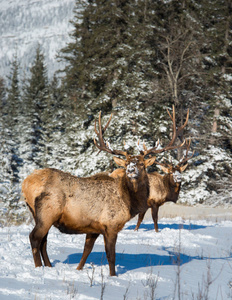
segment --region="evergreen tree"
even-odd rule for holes
[[[202,16],[205,35],[208,42],[205,48],[206,55],[204,62],[205,67],[207,71],[205,78],[207,82],[208,92],[209,90],[207,103],[209,106],[207,117],[208,122],[211,122],[211,130],[210,143],[216,146],[221,146],[225,149],[232,150],[232,135],[231,133],[232,123],[231,119],[232,109],[231,101],[232,97],[231,73],[232,67],[232,56],[231,45],[232,33],[231,29],[232,23],[232,2],[228,0],[217,1],[211,1],[209,6],[208,0],[203,2]]]
[[[11,69],[11,73],[9,77],[10,83],[10,87],[7,91],[7,101],[5,107],[5,115],[6,121],[5,125],[9,133],[9,137],[11,141],[11,151],[12,155],[11,162],[11,169],[15,183],[19,183],[18,171],[19,173],[19,168],[21,164],[21,160],[18,156],[18,151],[20,143],[18,137],[19,131],[20,125],[19,127],[19,122],[22,112],[22,105],[20,93],[19,72],[19,66],[20,68],[16,54],[12,63]]]
[[[47,69],[45,63],[45,58],[40,46],[39,44],[36,50],[36,54],[35,59],[31,68],[30,69],[30,77],[26,83],[26,85],[24,88],[25,91],[24,100],[27,101],[27,105],[31,106],[33,108],[37,111],[45,106],[48,96],[48,84]]]
[[[45,58],[40,46],[39,44],[36,50],[36,54],[35,59],[30,70],[30,78],[25,81],[24,90],[23,101],[25,105],[25,119],[29,126],[27,130],[28,141],[31,148],[31,159],[37,166],[42,167],[44,163],[44,159],[43,156],[45,152],[45,146],[43,136],[45,134],[46,128],[47,117],[46,113],[49,106],[49,89],[47,73],[47,69],[45,63]]]
[[[1,203],[0,210],[0,223],[7,224],[8,222],[17,221],[18,216],[19,182],[19,167],[22,165],[18,155],[19,142],[17,132],[18,128],[17,124],[19,109],[20,93],[19,95],[18,66],[16,57],[12,65],[11,76],[9,77],[10,81],[10,89],[8,89],[8,95],[5,96],[4,86],[2,86],[3,90],[4,103],[1,100],[0,129],[0,138],[1,142],[0,149],[0,154],[1,158],[0,169],[1,176],[0,177]]]
[[[9,79],[10,79],[10,87],[8,90],[8,102],[11,103],[13,104],[11,105],[18,105],[16,104],[20,101],[20,97],[19,78],[19,65],[17,57],[17,55],[15,55],[12,65],[11,75]],[[15,110],[12,110],[11,113],[14,113]]]
[[[102,0],[76,0],[76,5],[73,23],[72,41],[61,51],[60,58],[67,62],[62,86],[55,75],[49,84],[44,55],[39,44],[30,71],[30,78],[25,78],[22,93],[18,76],[19,64],[15,55],[12,65],[8,94],[6,95],[4,81],[0,78],[0,88],[1,112],[0,119],[1,153],[2,161],[0,165],[2,175],[0,184],[1,196],[5,203],[14,205],[19,197],[20,181],[24,178],[35,168],[54,167],[80,175],[89,175],[98,171],[104,171],[112,167],[111,159],[103,154],[97,157],[93,141],[94,121],[98,111],[103,110],[103,123],[114,110],[114,118],[107,133],[115,147],[122,147],[122,140],[134,149],[138,138],[142,139],[148,147],[153,145],[159,137],[163,146],[169,139],[171,122],[165,110],[175,104],[177,113],[177,127],[183,122],[187,108],[191,108],[188,127],[183,136],[193,136],[192,144],[196,151],[198,170],[189,180],[188,185],[194,191],[200,184],[208,194],[213,190],[219,191],[222,186],[227,186],[231,176],[231,101],[232,97],[231,70],[232,65],[231,58],[231,4],[229,0],[203,1],[199,3],[193,0],[176,1],[148,0],[127,1],[123,0],[106,1]],[[171,154],[175,160],[178,153]],[[170,154],[165,155],[170,159]]]
[[[2,109],[3,102],[5,98],[6,92],[5,82],[3,78],[0,76],[0,108]]]
[[[85,2],[76,1],[76,7],[78,7],[73,23],[75,29],[72,34],[73,42],[68,44],[66,48],[62,50],[63,59],[70,63],[65,70],[65,76],[64,80],[67,87],[77,99],[95,100],[91,105],[91,109],[95,110],[97,106],[101,103],[101,108],[107,110],[123,105],[133,107],[141,101],[144,101],[144,97],[151,97],[150,95],[152,88],[154,73],[151,63],[154,59],[149,59],[155,51],[144,40],[143,20],[138,20],[142,17],[136,13],[140,10],[134,5],[134,1],[107,1],[97,0]],[[140,26],[135,33],[135,28],[140,22]],[[79,9],[82,4],[82,10]]]
[[[19,70],[20,66],[18,60],[17,55],[15,55],[11,67],[11,72],[9,77],[8,77],[10,85],[8,89],[7,90],[7,99],[5,107],[6,119],[6,127],[10,130],[11,134],[11,137],[12,141],[14,140],[16,144],[19,144],[18,136],[19,130],[19,121],[23,112],[23,111],[20,88],[19,74]],[[19,147],[15,147],[15,151]],[[15,158],[17,157],[16,152],[15,154]]]
[[[154,66],[158,74],[157,84],[154,86],[156,97],[154,100],[170,106],[174,103],[177,113],[177,124],[183,123],[183,119],[186,113],[186,109],[190,107],[196,118],[200,117],[202,109],[202,92],[204,87],[203,82],[203,74],[201,46],[204,36],[198,16],[199,10],[199,6],[192,0],[184,1],[157,1],[155,11],[155,15],[153,19],[154,28],[153,35],[157,42],[157,59]]]
[[[18,154],[18,150],[20,146],[20,141],[18,137],[19,133],[20,124],[20,120],[22,112],[22,104],[20,94],[19,71],[19,67],[20,67],[18,62],[17,55],[15,55],[11,67],[11,72],[9,78],[10,86],[7,90],[6,102],[4,106],[4,123],[5,129],[8,134],[7,135],[8,142],[10,146],[10,165],[9,167],[11,171],[12,175],[12,188],[18,189],[17,185],[19,182],[19,177],[18,173],[22,162]]]

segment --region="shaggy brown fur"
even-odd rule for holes
[[[55,169],[48,169],[36,170],[23,181],[22,188],[22,192],[26,202],[33,214],[36,223],[34,228],[30,234],[30,239],[35,266],[42,266],[41,255],[44,262],[45,266],[51,266],[47,253],[46,247],[47,243],[47,235],[52,224],[64,233],[74,234],[85,233],[86,238],[83,255],[77,268],[79,270],[83,268],[87,258],[90,253],[99,234],[103,234],[105,244],[105,248],[110,270],[110,275],[115,275],[115,245],[118,232],[123,229],[124,224],[137,214],[142,213],[148,209],[147,202],[149,194],[149,185],[146,171],[146,167],[154,163],[155,157],[145,160],[141,154],[140,156],[128,156],[126,160],[121,159],[114,157],[116,163],[126,169],[124,175],[119,178],[113,178],[105,174],[98,174],[90,177],[80,178]],[[136,167],[128,169],[128,165]]]
[[[173,174],[175,171],[182,172],[186,169],[187,165],[183,167],[177,166],[169,169],[161,167],[165,173],[169,173],[165,175],[160,175],[159,173],[155,172],[147,174],[149,182],[150,190],[150,194],[147,202],[149,207],[151,207],[153,222],[154,220],[154,227],[156,232],[158,232],[158,211],[160,206],[169,201],[176,203],[178,199],[181,185],[181,182],[175,182],[173,178]],[[109,175],[114,178],[115,178],[124,176],[125,170],[123,169],[117,169]],[[145,215],[146,211],[139,213],[138,220],[135,230],[138,230],[141,223]]]

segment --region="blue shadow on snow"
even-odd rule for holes
[[[195,256],[190,256],[180,253],[181,254],[168,250],[168,248],[163,248],[163,250],[168,253],[163,255],[151,254],[152,253],[143,254],[116,253],[116,265],[121,265],[117,267],[117,273],[122,274],[128,271],[146,267],[161,266],[161,265],[165,266],[170,265],[170,266],[177,265],[181,266],[193,260],[207,260],[209,257]],[[97,266],[108,265],[108,264],[105,252],[92,252],[87,259],[86,263],[92,263]],[[82,253],[77,253],[71,254],[62,262],[68,264],[78,264],[81,258]],[[211,256],[210,260],[223,259],[227,259],[232,257],[218,257],[212,258]],[[61,261],[56,261],[52,264],[54,265]]]
[[[195,224],[179,224],[173,223],[175,224],[162,224],[158,223],[158,227],[160,231],[161,230],[165,228],[173,229],[177,230],[181,229],[190,230],[194,230],[203,229],[210,226],[199,225]],[[153,222],[151,223],[142,223],[139,228],[139,230],[142,229],[147,230],[145,231],[154,230],[154,224]],[[125,228],[125,229],[130,230],[134,230],[136,226],[137,225],[130,225],[126,227]]]
[[[164,265],[180,265],[180,266],[193,260],[205,260],[209,257],[195,256],[189,256],[181,253],[179,254],[172,251],[168,248],[163,247],[162,250],[167,252],[163,255],[152,254],[150,253],[142,254],[116,253],[116,265],[121,265],[117,267],[117,273],[122,274],[128,271],[145,267],[149,267]],[[166,228],[177,230],[182,229],[189,230],[205,229],[207,226],[192,224],[175,224],[159,224],[159,230]],[[108,264],[105,252],[94,252],[94,251],[90,253],[86,263],[93,263],[97,266],[106,265]],[[78,264],[81,258],[82,253],[75,253],[69,255],[62,263],[69,264]],[[147,231],[154,230],[154,225],[152,221],[152,223],[141,224],[139,230],[144,229]],[[130,225],[124,228],[130,230],[134,230],[136,225]],[[211,260],[218,259],[227,259],[232,257],[228,257],[222,258],[223,257],[214,258],[210,257]],[[52,263],[55,265],[61,261],[56,260]],[[158,234],[154,231],[154,234]]]

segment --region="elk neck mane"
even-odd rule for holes
[[[177,201],[178,198],[181,185],[181,182],[177,183],[174,183],[172,176],[172,174],[166,174],[162,177],[164,178],[163,183],[164,181],[164,185],[167,189],[168,190],[167,201]]]
[[[148,177],[146,174],[143,179],[143,180],[132,180],[125,176],[122,179],[124,178],[126,184],[128,188],[130,196],[131,196],[130,211],[131,216],[134,217],[135,215],[148,209],[147,200],[149,196],[150,189],[149,184]]]

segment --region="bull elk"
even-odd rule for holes
[[[187,168],[188,164],[185,164],[189,159],[193,157],[194,151],[190,158],[188,156],[191,140],[185,144],[187,148],[185,156],[175,167],[171,164],[155,162],[155,164],[158,164],[166,175],[162,175],[156,172],[150,173],[147,174],[150,188],[150,192],[149,197],[147,202],[149,207],[151,208],[155,231],[158,232],[158,211],[160,206],[169,201],[176,203],[178,199],[179,194],[181,186],[181,173]],[[125,171],[122,169],[117,169],[110,174],[111,177],[115,178],[124,176]],[[145,215],[146,211],[142,212],[144,213],[139,213],[138,220],[135,230],[138,230],[143,219]],[[184,128],[187,124],[189,116],[189,112],[188,110],[185,123],[180,127],[178,129],[176,133],[176,137]],[[174,112],[172,117],[170,116],[173,121],[174,119]]]
[[[188,165],[187,161],[194,156],[194,151],[190,157],[187,157],[190,144],[190,140],[188,146],[186,153],[186,156],[175,166],[171,164],[154,162],[160,166],[165,175],[162,175],[156,172],[148,174],[148,176],[150,187],[150,193],[148,201],[148,206],[151,207],[153,222],[154,220],[154,227],[156,232],[158,232],[158,215],[159,207],[166,202],[172,202],[176,203],[178,199],[181,186],[182,177],[181,173],[185,171]],[[135,230],[138,230],[146,212],[144,212],[139,214],[137,224]]]
[[[99,174],[84,178],[80,178],[56,169],[51,168],[36,170],[23,181],[22,188],[22,193],[28,206],[31,211],[35,221],[35,225],[29,236],[35,265],[36,268],[42,266],[42,259],[45,266],[52,267],[47,252],[47,238],[48,232],[52,225],[59,229],[62,233],[73,234],[86,234],[86,237],[83,254],[77,268],[78,270],[82,269],[88,256],[91,252],[95,242],[99,235],[102,234],[104,238],[105,249],[111,276],[115,275],[115,246],[118,232],[125,226],[123,225],[137,214],[142,213],[148,209],[147,202],[149,194],[149,186],[146,168],[155,162],[155,157],[144,159],[150,153],[160,153],[173,148],[174,139],[171,140],[167,146],[159,150],[156,146],[148,150],[144,149],[143,153],[137,156],[129,155],[126,151],[116,150],[112,149],[103,139],[103,135],[110,122],[112,115],[103,130],[101,123],[101,112],[99,115],[99,131],[97,131],[95,120],[95,131],[99,141],[93,140],[99,151],[105,151],[111,154],[125,157],[125,160],[118,157],[113,157],[116,164],[125,168],[125,174],[121,177],[115,179],[105,174]],[[174,123],[173,130],[175,137],[175,128]]]

